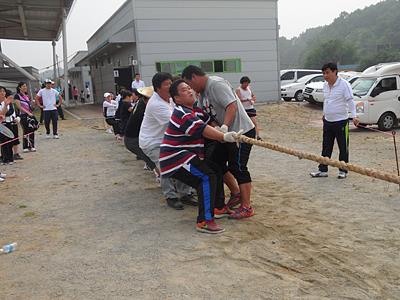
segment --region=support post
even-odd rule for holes
[[[53,39],[52,43],[53,57],[53,81],[56,82],[57,78],[57,71],[56,67],[57,69],[56,63],[57,65],[56,50],[56,43]]]
[[[67,58],[68,60],[67,47],[67,34],[66,25],[67,15],[66,10],[64,7],[62,12],[63,16],[62,26],[63,46],[63,56],[64,76],[64,98],[65,96],[64,102],[67,107],[69,104],[69,95],[68,74],[68,63]]]

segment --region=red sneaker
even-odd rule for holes
[[[225,205],[222,209],[214,208],[214,218],[219,219],[226,217],[228,217],[234,212],[231,210],[226,206]]]
[[[239,193],[234,193],[236,194],[231,194],[231,195],[226,205],[228,207],[231,209],[240,204],[241,202],[241,194]]]
[[[213,218],[212,220],[208,221],[203,221],[196,224],[196,230],[200,232],[211,234],[218,234],[224,232],[225,230],[216,223],[215,222]]]
[[[239,207],[239,208],[235,210],[233,214],[229,215],[228,219],[239,219],[248,218],[254,216],[255,212],[253,208],[251,207],[246,208],[244,207]]]

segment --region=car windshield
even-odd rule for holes
[[[363,96],[367,95],[368,92],[376,80],[375,78],[358,78],[357,80],[353,82],[352,86],[353,92],[354,95]]]

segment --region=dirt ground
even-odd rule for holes
[[[102,129],[101,109],[85,107],[73,112],[83,119],[60,121],[60,140],[45,140],[42,127],[36,141],[38,152],[24,155],[24,161],[2,169],[11,176],[0,187],[0,244],[18,242],[19,249],[13,253],[0,256],[0,299],[400,299],[400,192],[396,185],[351,173],[345,181],[336,179],[337,170],[331,168],[328,178],[311,179],[307,173],[317,168],[317,164],[257,147],[253,149],[250,166],[254,182],[253,201],[257,216],[242,221],[224,220],[220,222],[227,229],[223,235],[213,236],[198,233],[194,230],[196,209],[191,206],[179,212],[168,208],[151,173],[143,170],[143,165],[119,143]],[[258,106],[261,135],[266,140],[313,153],[321,153],[321,110],[305,103]],[[396,170],[391,136],[352,127],[350,135],[350,158],[353,163],[392,172]]]

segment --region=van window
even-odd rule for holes
[[[291,72],[287,72],[281,76],[281,80],[293,80],[295,77],[295,72],[293,71],[289,71]]]
[[[321,72],[315,71],[298,71],[297,73],[297,77],[298,79],[308,75],[317,74]]]
[[[324,77],[322,76],[318,76],[309,81],[312,82],[323,82],[324,81]]]
[[[375,88],[376,90],[377,88],[380,92],[380,93],[388,91],[397,90],[397,81],[395,77],[390,77],[392,78],[385,78],[380,81]]]

